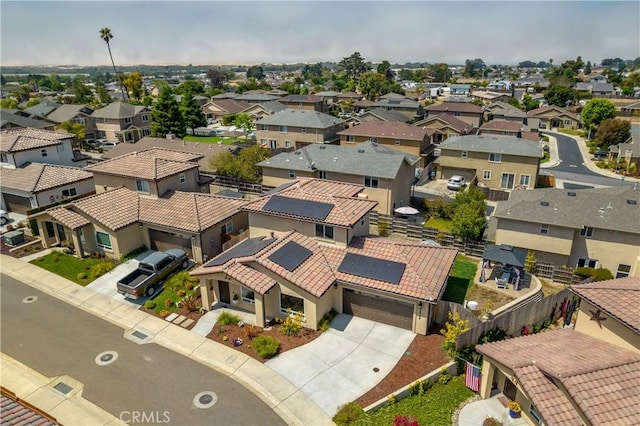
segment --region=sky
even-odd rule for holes
[[[377,62],[387,60],[393,63],[418,62],[463,64],[466,59],[481,58],[488,64],[516,64],[523,60],[547,61],[552,57],[555,64],[581,56],[584,61],[600,62],[603,58],[633,59],[640,56],[640,1],[581,1],[555,2],[499,1],[495,2],[431,1],[167,1],[12,1],[1,0],[0,5],[1,64],[5,66],[18,65],[110,65],[107,49],[99,34],[100,28],[109,27],[112,32],[111,48],[116,65],[159,64],[243,64],[339,61],[357,51],[368,61]]]

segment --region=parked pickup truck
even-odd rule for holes
[[[184,250],[177,248],[173,248],[162,252],[154,252],[141,260],[137,269],[118,281],[117,286],[117,292],[128,298],[136,299],[145,295],[152,296],[156,291],[156,286],[166,277],[180,267],[184,269],[188,266],[188,259],[187,254]]]

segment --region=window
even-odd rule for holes
[[[504,173],[502,174],[501,183],[501,188],[510,189],[514,189],[515,174],[509,173]]]
[[[149,136],[150,134],[150,129],[146,128],[144,129],[142,129],[142,136]]]
[[[541,224],[540,227],[540,234],[544,235],[548,235],[549,233],[549,225],[547,224]]]
[[[241,295],[243,302],[254,304],[255,302],[255,294],[252,290],[242,287],[241,290]]]
[[[501,163],[501,154],[500,154],[493,153],[489,154],[489,162],[496,163]]]
[[[233,221],[232,223],[231,221],[224,224],[221,229],[223,235],[224,234],[228,234],[232,232],[233,230]]]
[[[290,313],[288,312],[296,313],[300,313],[304,315],[304,299],[297,297],[284,294],[280,294],[280,311],[283,313]]]
[[[262,146],[266,146],[267,144],[267,140],[265,139],[260,139],[260,143]]]
[[[86,242],[84,232],[82,228],[79,228],[78,231],[79,237],[82,244],[85,244]]]
[[[8,157],[6,153],[1,153],[0,156],[0,162],[7,163],[8,161]]]
[[[377,177],[373,177],[365,176],[364,181],[364,183],[365,187],[372,188],[378,188],[379,186],[379,182]]]
[[[287,126],[279,126],[279,129],[280,133],[288,133],[288,129]]]
[[[124,118],[124,123],[126,124],[130,124],[132,122],[132,118],[128,117],[129,118]]]
[[[41,156],[43,157],[47,157],[48,154],[46,149],[41,149]]]
[[[278,147],[278,141],[276,140],[269,140],[269,147],[272,149],[277,149]]]
[[[483,173],[483,180],[490,180],[492,172],[489,170],[484,170]]]
[[[285,148],[290,148],[291,146],[291,141],[286,140],[284,143]]]
[[[572,120],[568,119],[567,119],[565,121],[564,119],[564,124],[567,125],[572,125]]]
[[[99,248],[110,250],[112,249],[112,246],[110,240],[110,235],[106,233],[100,232],[96,232],[96,243]]]
[[[582,227],[582,228],[580,231],[580,236],[583,237],[592,237],[594,229],[591,227]]]
[[[462,151],[461,154],[461,158],[468,158],[468,151]]]
[[[77,194],[77,192],[75,188],[71,188],[69,189],[63,190],[62,193],[63,197],[67,197],[76,196]]]
[[[289,170],[289,178],[294,178],[296,177],[296,173],[295,170]]]
[[[184,173],[180,173],[179,176],[179,182],[180,184],[184,184],[186,181],[186,174]]]
[[[268,131],[268,125],[262,124],[260,125],[259,126],[259,130],[264,131]]]
[[[577,267],[583,267],[596,268],[597,266],[598,261],[594,259],[584,258],[579,258],[577,263]]]
[[[141,115],[141,121],[144,122],[148,122],[149,120],[149,116],[148,114],[145,114]]]
[[[321,179],[325,179],[326,181],[327,177],[327,172],[325,171],[319,171],[318,173],[318,177]]]
[[[402,142],[398,139],[395,140],[395,145],[400,145],[401,143]]]
[[[374,144],[378,142],[377,137],[370,137],[369,140],[370,142],[374,143]]]
[[[49,197],[49,201],[50,203],[54,203],[55,202],[55,198],[54,195],[50,195]]]
[[[347,135],[346,140],[346,142],[350,143],[354,143],[355,141],[355,136],[353,135]]]
[[[55,233],[53,224],[54,223],[46,221],[48,222],[45,222],[45,226],[48,238],[53,238],[55,237]]]
[[[529,187],[530,185],[531,176],[529,175],[520,175],[520,179],[519,183],[520,185],[525,187]]]
[[[454,112],[454,116],[459,117],[461,115],[460,112]]]
[[[149,185],[148,181],[144,180],[136,179],[136,190],[139,192],[149,193]]]
[[[329,225],[321,224],[317,224],[315,225],[316,231],[315,233],[317,238],[321,238],[333,240],[334,238],[334,227]]]
[[[534,422],[536,425],[540,425],[542,422],[542,417],[533,404],[531,404],[529,409],[529,413],[531,418]]]
[[[616,278],[621,278],[628,277],[630,274],[631,266],[629,265],[619,264],[617,270],[616,274]]]
[[[307,129],[305,128],[301,128],[301,133],[305,134],[307,133]]]

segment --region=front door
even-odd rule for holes
[[[219,292],[220,300],[218,301],[229,304],[230,300],[229,283],[225,281],[219,281]]]
[[[64,228],[61,224],[56,224],[57,229],[60,242],[63,242],[67,240],[65,233]]]
[[[507,378],[506,377],[503,392],[504,394],[509,400],[514,401],[516,398],[517,389],[515,385],[512,381]]]

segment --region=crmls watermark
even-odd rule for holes
[[[120,413],[119,419],[124,422],[129,424],[144,423],[156,423],[161,424],[165,423],[167,424],[171,422],[170,413],[169,411],[152,411],[148,412],[144,411],[124,411]]]

